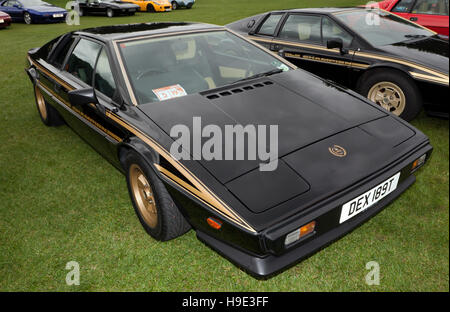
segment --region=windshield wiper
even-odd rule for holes
[[[278,68],[277,68],[269,71],[253,75],[239,80],[235,81],[235,83],[238,82],[249,80],[261,77],[264,77],[272,75],[283,72],[283,70]]]

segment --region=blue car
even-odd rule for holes
[[[195,2],[195,0],[171,0],[172,10],[176,10],[176,9],[184,7],[188,9],[192,8],[192,7]]]
[[[25,22],[26,24],[39,23],[50,23],[61,22],[65,21],[67,11],[64,9],[42,1],[40,0],[0,0],[0,10],[10,15],[14,22]]]

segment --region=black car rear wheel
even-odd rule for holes
[[[32,24],[32,19],[31,15],[27,12],[25,12],[23,16],[24,20],[25,23],[29,25],[30,24]]]
[[[106,12],[107,16],[107,17],[111,18],[114,17],[114,11],[110,8],[108,8]]]
[[[64,121],[55,108],[48,104],[47,103],[41,91],[37,85],[35,85],[34,88],[35,97],[37,109],[41,119],[44,124],[48,126],[58,126],[64,124]]]
[[[178,5],[176,1],[172,1],[172,10],[174,10],[178,9]]]
[[[384,69],[368,71],[361,79],[358,88],[358,92],[380,106],[394,114],[408,121],[412,120],[420,111],[422,107],[422,99],[419,91],[413,80],[404,74],[401,73],[394,70]]]
[[[126,175],[129,194],[133,204],[136,213],[143,227],[148,234],[157,240],[164,241],[170,240],[182,235],[190,229],[190,226],[178,209],[164,185],[145,160],[135,152],[129,151],[124,160],[124,166],[126,170]]]

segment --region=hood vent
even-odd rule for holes
[[[221,89],[217,90],[216,89],[214,93],[203,93],[203,95],[207,98],[211,100],[217,99],[221,97],[231,96],[231,95],[240,93],[252,90],[274,84],[273,82],[269,81],[263,81],[265,82],[261,82],[231,89]]]

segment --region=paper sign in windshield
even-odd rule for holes
[[[157,96],[160,101],[166,100],[187,95],[186,91],[178,84],[161,88],[155,89],[152,90],[155,95]]]

